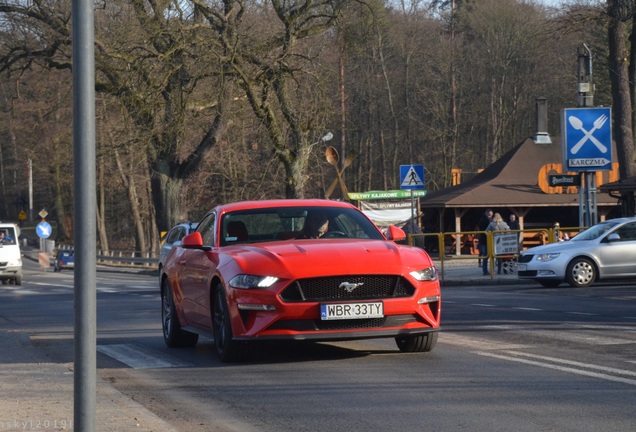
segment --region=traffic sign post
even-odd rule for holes
[[[611,110],[608,106],[597,108],[578,108],[564,109],[562,117],[563,155],[565,165],[569,171],[590,172],[612,170]]]
[[[36,227],[36,233],[40,238],[45,239],[49,237],[52,233],[52,229],[51,225],[47,222],[45,221],[41,221]]]
[[[412,165],[400,165],[400,189],[405,190],[421,190],[425,189],[424,174],[424,166],[411,164]]]
[[[596,192],[596,171],[604,171],[611,170],[613,157],[612,152],[611,109],[607,107],[599,107],[595,108],[576,108],[564,109],[562,113],[563,161],[568,171],[580,172],[581,180],[581,186],[579,190],[579,225],[584,226],[590,226],[597,223]]]
[[[52,228],[50,224],[43,219],[36,227],[36,233],[40,239],[40,250],[46,253],[50,251],[46,249],[47,244],[46,239],[51,236],[52,232]]]
[[[404,190],[411,190],[411,221],[415,224],[416,215],[415,211],[414,192],[416,190],[425,190],[424,173],[424,166],[412,164],[410,165],[400,165],[400,188]]]

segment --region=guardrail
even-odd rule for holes
[[[97,252],[96,259],[98,264],[115,266],[136,267],[141,267],[151,269],[158,269],[158,258],[152,256],[155,254],[152,252],[129,251],[123,250],[98,250]],[[56,249],[74,249],[74,245],[60,244]]]
[[[515,261],[520,251],[539,245],[559,241],[562,234],[566,233],[571,237],[586,227],[561,227],[502,231],[508,233],[519,233],[519,240],[517,253],[495,254],[494,232],[480,231],[445,232],[436,233],[408,234],[408,243],[413,246],[417,237],[423,237],[425,248],[434,260],[440,261],[442,280],[444,279],[444,266],[446,261],[477,260],[478,265],[483,258],[489,260],[490,277],[494,277],[495,260],[500,259]],[[97,263],[105,265],[135,267],[154,269],[158,268],[158,258],[153,257],[154,252],[148,252],[117,250],[97,250]],[[479,234],[486,234],[487,242],[487,253],[484,257],[479,254],[478,240]],[[72,245],[58,245],[58,248],[74,249]]]
[[[103,264],[109,265],[130,266],[138,267],[139,266],[151,268],[158,268],[158,258],[152,257],[152,252],[124,251],[97,251],[97,262]]]

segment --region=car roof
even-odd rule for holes
[[[636,220],[636,217],[624,217],[620,218],[608,219],[606,220],[598,223],[605,223],[609,222],[616,223],[622,223],[634,221]]]
[[[195,229],[198,224],[198,222],[188,221],[181,221],[174,225],[170,230],[182,226],[184,226],[190,229]]]
[[[351,204],[346,202],[321,199],[275,199],[273,200],[263,200],[243,201],[219,205],[214,208],[221,212],[228,212],[240,210],[262,208],[293,207],[301,206],[310,207],[334,207],[345,208],[356,207]]]

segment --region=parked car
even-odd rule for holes
[[[0,281],[4,284],[9,284],[22,285],[22,256],[18,238],[20,234],[20,228],[16,225],[12,223],[0,223]]]
[[[273,339],[306,340],[345,340],[386,337],[395,338],[398,349],[404,352],[422,352],[432,350],[436,343],[440,322],[441,300],[438,273],[428,254],[420,248],[394,243],[405,239],[405,232],[396,226],[389,227],[386,238],[375,224],[354,206],[347,203],[324,200],[271,200],[234,203],[215,207],[200,222],[195,232],[186,236],[168,255],[161,278],[162,322],[165,343],[171,347],[196,345],[199,335],[212,335],[220,358],[224,362],[242,360],[250,341]],[[307,226],[313,219],[318,222],[319,239],[307,234]]]
[[[58,272],[64,269],[74,269],[74,250],[68,249],[59,249],[56,254],[54,262],[54,271]]]
[[[545,287],[555,287],[566,281],[571,287],[587,287],[600,280],[623,278],[636,278],[636,218],[619,218],[605,221],[595,225],[581,232],[569,240],[531,248],[523,252],[519,257],[517,270],[519,279],[533,279]]]
[[[159,273],[161,275],[166,258],[170,252],[173,246],[180,244],[181,240],[196,229],[197,223],[189,221],[184,221],[179,223],[169,230],[161,244],[158,267]]]

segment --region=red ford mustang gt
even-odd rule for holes
[[[435,266],[424,250],[394,243],[405,238],[404,231],[391,226],[386,237],[358,208],[346,203],[323,200],[271,200],[233,203],[216,207],[201,220],[196,231],[183,238],[181,245],[174,247],[167,258],[161,277],[162,317],[164,340],[169,347],[196,345],[199,335],[212,336],[222,362],[243,360],[249,341],[270,339],[343,340],[385,337],[394,337],[398,347],[402,352],[423,352],[433,350],[439,330],[441,306],[439,281]]]

